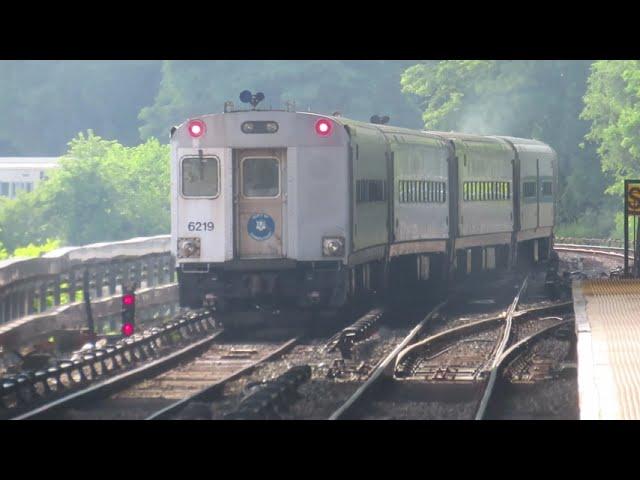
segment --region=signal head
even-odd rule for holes
[[[135,294],[129,293],[125,293],[122,297],[122,302],[123,306],[135,306]]]
[[[127,337],[131,336],[134,332],[134,327],[132,323],[127,322],[122,325],[122,334],[126,337]]]

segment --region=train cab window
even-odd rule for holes
[[[278,197],[280,189],[280,167],[278,158],[268,157],[263,158],[253,157],[243,158],[242,168],[243,195],[246,197]]]
[[[188,157],[183,159],[182,164],[182,192],[185,197],[217,197],[219,189],[219,162],[217,157],[201,157]]]

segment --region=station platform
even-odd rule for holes
[[[640,280],[579,280],[573,282],[573,294],[577,336],[579,405],[581,419],[600,419],[613,420],[640,419]]]

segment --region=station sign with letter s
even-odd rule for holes
[[[625,211],[626,215],[640,216],[640,180],[633,180],[625,179]]]

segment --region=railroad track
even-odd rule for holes
[[[434,315],[443,310],[447,302],[438,305],[425,318],[388,356],[379,363],[365,383],[337,410],[331,415],[330,419],[360,418],[358,411],[366,411],[367,400],[376,400],[372,392],[382,390],[373,388],[384,380],[395,379],[386,390],[393,396],[413,398],[415,393],[422,399],[433,396],[436,401],[447,397],[447,390],[453,391],[453,396],[471,397],[466,418],[484,418],[507,354],[513,355],[512,345],[527,345],[531,336],[547,327],[554,328],[564,320],[559,317],[540,318],[547,315],[570,310],[573,304],[569,301],[555,303],[547,306],[516,311],[527,285],[526,279],[506,312],[498,316],[457,326],[437,333],[415,343],[411,343]]]
[[[160,326],[119,341],[114,345],[107,345],[99,348],[93,347],[76,353],[69,359],[58,360],[53,364],[34,371],[27,371],[0,378],[0,418],[29,418],[33,414],[57,408],[68,403],[116,389],[145,376],[155,374],[198,352],[212,342],[220,332],[213,319],[213,312],[204,309],[180,315]]]
[[[581,253],[591,255],[600,255],[610,257],[624,259],[624,248],[620,247],[589,245],[574,244],[556,243],[554,246],[554,250],[561,252]],[[634,259],[633,253],[630,251],[630,259]]]
[[[493,388],[495,394],[477,419],[493,419],[510,418],[509,411],[515,411],[516,415],[512,418],[537,418],[531,411],[541,409],[528,407],[526,412],[518,412],[517,408],[509,405],[511,397],[517,398],[517,392],[510,392],[514,386],[532,387],[527,389],[522,392],[530,403],[533,398],[541,393],[534,387],[544,381],[554,379],[572,369],[575,373],[576,364],[563,362],[571,350],[569,338],[574,334],[574,319],[565,319],[549,325],[527,335],[511,345],[499,358],[496,369],[496,381]],[[548,408],[548,398],[543,398],[544,410]],[[577,411],[569,414],[569,418],[578,418]],[[563,410],[571,410],[570,404]],[[577,407],[577,396],[573,402]]]
[[[222,389],[226,383],[251,371],[259,365],[285,352],[298,341],[297,337],[281,341],[253,342],[225,341],[225,332],[219,332],[196,344],[183,349],[186,354],[177,362],[171,357],[159,359],[156,363],[119,376],[22,415],[17,419],[139,419],[156,420],[173,418],[193,402],[205,401]]]

